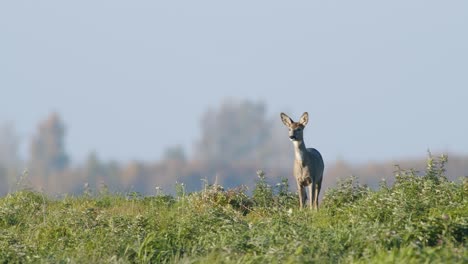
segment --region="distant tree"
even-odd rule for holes
[[[121,179],[120,183],[124,186],[121,187],[130,188],[135,188],[141,182],[140,180],[145,177],[143,176],[146,174],[145,165],[144,163],[136,161],[132,161],[122,169],[121,174]]]
[[[96,184],[98,188],[109,188],[115,190],[119,189],[119,186],[121,186],[121,183],[119,175],[121,174],[122,168],[120,163],[116,161],[102,162],[100,161],[98,162],[99,166],[99,171],[101,175],[96,179]]]
[[[201,138],[196,146],[195,155],[195,159],[199,159],[205,161],[218,163],[250,160],[259,158],[257,150],[268,140],[270,131],[270,124],[266,118],[266,108],[264,104],[252,102],[247,100],[243,101],[227,100],[221,104],[220,108],[215,110],[208,110],[203,116],[201,122]]]
[[[0,164],[2,164],[6,167],[16,167],[18,164],[19,158],[18,156],[19,138],[17,135],[12,122],[7,122],[0,125]]]
[[[8,172],[6,168],[1,164],[0,165],[0,182],[2,183],[0,186],[0,196],[1,196],[7,193],[9,187],[8,180]]]
[[[176,161],[185,162],[187,158],[186,155],[185,151],[181,145],[175,145],[177,146],[172,146],[168,148],[164,151],[163,158],[163,160],[168,161]]]
[[[97,181],[98,177],[103,176],[103,166],[96,152],[92,151],[88,156],[86,161],[85,168],[85,178],[86,182],[90,188],[95,189],[97,189]]]
[[[281,122],[278,113],[270,121],[270,126],[269,137],[264,143],[258,150],[258,155],[261,163],[263,167],[273,168],[278,169],[291,169],[292,167],[294,156],[293,150],[293,146],[290,141],[288,137],[288,131]]]
[[[52,113],[48,118],[39,124],[37,133],[32,140],[30,147],[30,154],[29,169],[32,176],[36,175],[44,177],[48,174],[62,171],[68,167],[69,159],[65,151],[65,146],[64,142],[65,134],[65,126],[57,113]]]
[[[19,172],[19,163],[20,163],[18,154],[19,144],[19,138],[16,133],[14,126],[12,122],[6,122],[1,124],[0,125],[0,183],[0,194],[6,193],[11,185],[15,180],[16,177]]]

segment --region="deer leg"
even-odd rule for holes
[[[304,208],[306,206],[306,202],[308,197],[307,198],[307,194],[305,186],[302,186],[301,191],[302,189],[302,203]]]
[[[318,202],[319,194],[321,189],[321,185],[322,183],[320,180],[317,184],[316,199],[316,207],[318,211],[318,206],[319,206]]]
[[[318,184],[314,186],[314,203],[313,201],[314,209],[317,210],[318,210]]]
[[[301,185],[298,183],[297,182],[298,191],[299,199],[300,209],[304,208],[303,207],[303,194]]]
[[[315,201],[316,195],[316,184],[314,180],[310,186],[311,192],[311,210],[313,206],[314,209],[316,209],[316,199]]]

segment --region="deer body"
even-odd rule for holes
[[[318,199],[321,187],[323,177],[324,165],[323,159],[319,151],[313,148],[306,148],[303,137],[303,130],[308,121],[308,114],[304,113],[300,118],[299,122],[295,122],[285,114],[281,112],[281,118],[283,122],[289,129],[289,138],[293,143],[295,156],[293,169],[293,173],[296,180],[299,194],[299,198],[300,208],[303,208],[307,198],[306,187],[308,187],[309,193],[309,207],[311,208],[318,209]]]

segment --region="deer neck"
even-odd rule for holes
[[[305,155],[306,157],[307,150],[304,142],[303,140],[301,141],[293,141],[295,155],[295,159],[298,161],[303,162]]]

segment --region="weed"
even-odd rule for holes
[[[444,177],[446,158],[429,156],[425,173],[421,174],[413,170],[398,169],[395,173],[395,183],[392,187],[383,181],[379,189],[373,190],[359,183],[358,177],[351,177],[343,180],[334,188],[329,189],[325,194],[320,211],[298,210],[297,195],[290,192],[287,179],[271,186],[264,172],[260,171],[252,196],[247,195],[247,188],[243,186],[226,190],[218,185],[206,185],[202,191],[188,194],[181,183],[176,184],[176,197],[165,195],[158,189],[155,196],[143,197],[139,193],[113,194],[107,191],[95,193],[86,190],[82,196],[53,199],[27,189],[19,190],[0,199],[0,263],[66,263],[295,263],[465,263],[468,258],[467,244],[468,226],[467,178],[454,183]]]

